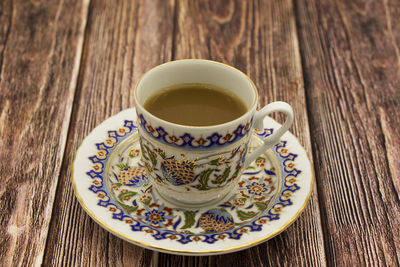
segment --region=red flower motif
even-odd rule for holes
[[[149,125],[146,125],[147,130],[151,133],[153,133],[155,131],[153,127]]]
[[[194,238],[193,236],[193,241],[199,241],[202,239],[200,237],[196,236]]]
[[[114,212],[116,212],[118,210],[114,207],[109,207],[109,211]]]
[[[287,192],[283,195],[288,198],[289,197],[291,196],[291,193],[289,192]]]
[[[266,163],[266,159],[264,158],[259,158],[261,159],[257,159],[256,162],[256,166],[259,167],[264,167]]]
[[[279,207],[275,208],[274,209],[275,212],[280,212],[281,210],[281,208]]]
[[[229,141],[233,135],[228,133],[222,138],[226,141]]]
[[[107,138],[105,141],[106,144],[108,145],[112,145],[113,144],[113,140],[111,138]]]
[[[223,240],[226,236],[222,234],[220,235],[218,235],[217,238]]]
[[[161,220],[163,218],[159,215],[161,214],[156,213],[154,214],[149,215],[150,220],[154,222],[157,222]]]
[[[259,223],[263,224],[267,223],[267,220],[266,219],[262,219],[258,221],[260,222]]]
[[[169,136],[168,138],[174,143],[178,142],[179,140],[180,139],[175,136]]]
[[[205,145],[204,144],[208,141],[206,140],[201,137],[202,138],[200,138],[194,141],[199,144],[199,146]]]

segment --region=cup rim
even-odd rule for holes
[[[258,92],[256,87],[253,81],[243,72],[236,68],[221,62],[214,61],[205,59],[181,59],[179,60],[175,60],[166,62],[162,64],[156,66],[147,71],[140,77],[135,86],[134,90],[134,94],[135,106],[138,107],[146,113],[146,115],[152,119],[159,120],[166,124],[179,128],[184,129],[191,128],[195,128],[198,130],[210,130],[215,129],[221,127],[227,126],[236,122],[240,121],[255,109],[257,105],[258,97]],[[239,117],[233,120],[220,124],[205,126],[193,126],[175,123],[167,121],[156,116],[151,113],[146,109],[144,107],[139,101],[138,96],[138,87],[143,78],[149,73],[156,69],[160,68],[162,66],[173,63],[180,62],[184,61],[197,61],[206,62],[214,64],[218,64],[231,69],[237,72],[248,80],[250,84],[254,91],[254,101],[245,113]]]

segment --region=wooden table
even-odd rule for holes
[[[400,266],[400,2],[388,0],[270,0],[258,1],[120,0],[1,0],[0,5],[0,261],[3,265],[87,266],[150,266],[323,266],[327,265],[350,266]],[[316,183],[310,203],[299,219],[282,234],[256,247],[227,255],[207,257],[183,257],[154,252],[128,243],[106,232],[84,212],[75,198],[71,184],[71,166],[76,151],[83,139],[99,123],[122,110],[133,106],[133,88],[139,77],[147,70],[163,62],[183,58],[205,58],[227,63],[245,72],[253,79],[261,95],[260,106],[275,100],[286,101],[294,107],[296,119],[291,130],[305,147],[315,165]]]

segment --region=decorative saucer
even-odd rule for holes
[[[306,153],[292,133],[286,133],[278,144],[254,161],[245,171],[238,181],[235,191],[220,201],[205,207],[189,209],[174,205],[160,197],[150,184],[140,160],[140,150],[136,120],[135,108],[125,110],[105,121],[94,129],[85,139],[77,152],[73,167],[72,181],[77,198],[86,212],[99,224],[112,233],[132,243],[146,248],[169,253],[185,255],[207,255],[227,253],[244,249],[256,245],[277,235],[293,223],[304,209],[311,195],[314,177],[311,164]],[[253,134],[249,151],[261,144],[263,138],[271,134],[280,125],[272,119],[266,116],[263,124],[272,127]]]

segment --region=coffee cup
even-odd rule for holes
[[[222,63],[207,60],[189,59],[169,62],[155,67],[143,75],[135,87],[134,96],[138,121],[142,161],[153,187],[162,198],[178,206],[195,208],[217,202],[235,191],[235,185],[240,176],[249,164],[279,141],[281,136],[289,129],[293,120],[293,112],[290,105],[280,101],[271,103],[257,111],[258,92],[255,85],[243,72]],[[217,125],[205,126],[191,126],[174,123],[164,120],[152,114],[144,108],[144,102],[159,91],[178,84],[190,84],[190,83],[214,85],[229,91],[242,100],[246,107],[246,112],[241,116],[231,121]],[[272,134],[263,140],[263,144],[249,153],[248,151],[250,139],[254,128],[259,129],[268,128],[268,125],[263,125],[263,118],[273,112],[282,112],[287,116],[283,125]]]

